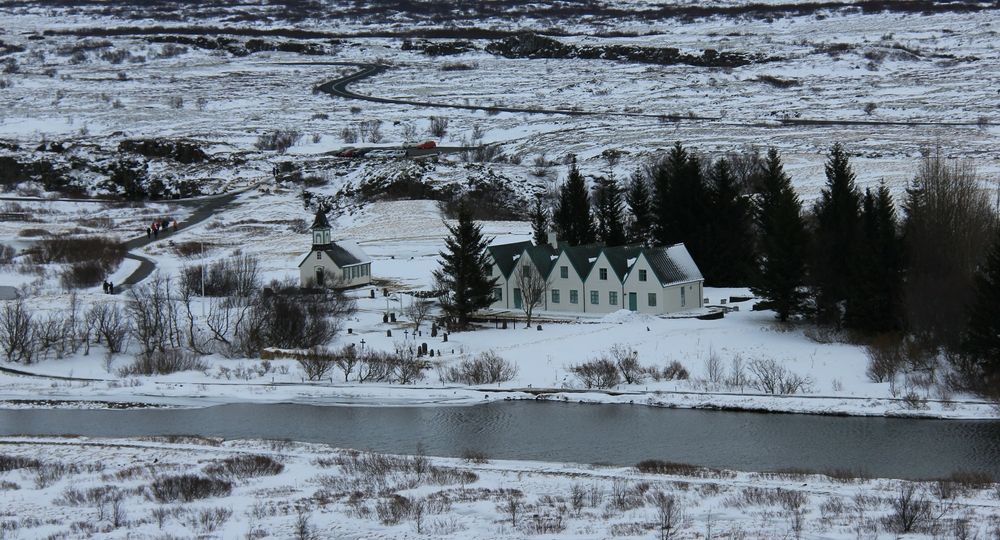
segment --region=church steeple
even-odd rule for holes
[[[313,242],[313,250],[326,249],[330,247],[331,239],[331,228],[324,211],[320,208],[316,214],[314,221],[311,227]]]

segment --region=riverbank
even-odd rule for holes
[[[429,535],[450,538],[479,539],[534,535],[550,538],[649,538],[668,531],[676,538],[761,538],[820,537],[838,540],[873,539],[884,533],[931,539],[955,531],[994,539],[1000,531],[1000,490],[988,476],[963,471],[936,482],[915,482],[857,477],[849,471],[830,472],[832,476],[798,473],[744,473],[654,462],[632,467],[492,460],[488,454],[470,451],[464,459],[358,453],[322,445],[269,440],[235,440],[180,436],[117,439],[0,437],[0,497],[7,512],[0,522],[6,532],[21,537],[173,538],[194,535],[224,538],[304,537],[302,531],[319,537],[389,539]],[[912,521],[901,517],[915,508],[920,510]]]

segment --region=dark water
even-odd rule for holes
[[[269,438],[328,443],[336,446],[395,453],[414,453],[420,447],[429,455],[459,457],[465,449],[483,450],[490,458],[627,465],[646,459],[657,459],[711,467],[758,471],[793,469],[824,471],[839,469],[863,470],[877,477],[930,478],[946,476],[957,470],[984,471],[1000,478],[1000,421],[922,420],[707,411],[628,406],[525,402],[506,402],[467,407],[328,407],[284,404],[268,405],[241,404],[178,410],[0,410],[0,434],[60,435],[71,434],[100,437],[187,434],[232,438]]]

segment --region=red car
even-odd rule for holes
[[[417,146],[418,149],[431,149],[436,147],[436,143],[433,141],[427,141],[418,145]]]

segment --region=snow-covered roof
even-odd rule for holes
[[[326,254],[329,259],[339,268],[354,266],[371,262],[371,258],[352,240],[341,240],[322,247],[322,249],[313,249],[300,261],[299,266],[311,257],[313,253],[318,251]]]

